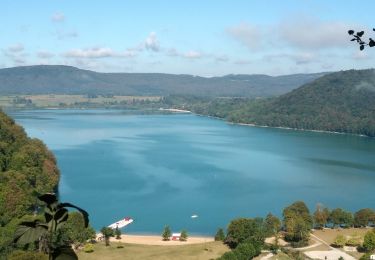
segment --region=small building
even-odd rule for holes
[[[181,234],[182,233],[172,233],[171,240],[176,241],[180,240]]]

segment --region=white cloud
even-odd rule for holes
[[[51,20],[54,22],[63,22],[65,20],[65,16],[64,14],[60,12],[58,12],[54,13],[51,17]]]
[[[147,38],[146,39],[144,43],[145,50],[146,49],[151,51],[158,52],[160,49],[160,45],[155,32],[151,32]]]
[[[111,57],[114,55],[114,51],[110,48],[94,47],[96,48],[77,49],[71,50],[65,53],[64,56],[70,58],[100,58]]]
[[[234,64],[239,65],[247,65],[253,63],[249,60],[244,59],[241,59],[234,61]]]
[[[262,39],[260,30],[255,26],[251,25],[247,23],[241,23],[239,24],[234,26],[227,29],[226,32],[233,38],[248,48],[252,50],[257,49],[260,45]]]
[[[303,49],[312,49],[317,50],[325,48],[347,47],[349,43],[347,32],[348,28],[352,28],[353,24],[349,24],[339,21],[323,21],[314,17],[295,17],[295,18],[283,21],[273,31],[278,34],[280,40],[292,47]]]
[[[23,51],[24,49],[24,48],[23,44],[19,43],[12,45],[7,48],[7,51],[14,53],[18,53]]]
[[[37,53],[37,57],[43,59],[49,59],[55,56],[53,53],[46,51],[38,51]]]
[[[189,51],[183,54],[183,57],[190,59],[197,59],[202,58],[203,54],[200,52],[192,50]]]

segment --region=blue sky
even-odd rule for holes
[[[348,29],[365,29],[368,37],[375,37],[374,26],[375,1],[333,0],[246,0],[221,0],[191,1],[153,0],[124,1],[116,0],[97,1],[81,0],[77,1],[69,0],[0,0],[0,67],[8,67],[41,64],[62,64],[103,72],[155,72],[209,76],[216,76],[228,74],[266,74],[275,75],[368,68],[374,66],[375,48],[360,52],[357,45],[349,41]]]

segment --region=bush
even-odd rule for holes
[[[352,236],[346,243],[347,246],[352,246],[357,247],[361,245],[361,241],[360,237],[356,236]]]
[[[219,260],[238,260],[238,259],[235,254],[234,252],[230,251],[225,253],[219,258],[217,259]]]
[[[165,227],[163,231],[162,236],[163,241],[169,241],[172,234],[169,226],[168,225],[166,226]]]
[[[186,230],[182,230],[180,235],[180,239],[178,240],[183,241],[187,241],[188,235]]]
[[[257,255],[256,249],[254,247],[251,243],[242,243],[238,245],[234,251],[233,251],[238,260],[246,260],[251,259]]]
[[[340,234],[341,235],[337,235],[332,245],[333,246],[335,247],[342,248],[346,243],[347,242],[345,237],[344,236]]]
[[[368,231],[365,235],[363,244],[363,248],[368,252],[375,250],[375,232],[373,231]]]
[[[305,240],[294,241],[290,242],[290,245],[294,248],[299,248],[303,247],[308,246],[308,240],[304,239]]]
[[[17,251],[13,251],[10,255],[9,254],[7,259],[10,260],[48,260],[48,255],[44,254],[45,253],[29,251],[15,250]]]
[[[224,241],[225,237],[225,236],[224,232],[222,228],[219,228],[215,236],[215,241]]]
[[[90,243],[88,243],[84,245],[83,251],[86,253],[90,253],[94,252],[94,245]]]

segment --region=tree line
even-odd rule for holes
[[[373,226],[375,223],[375,210],[368,208],[361,209],[354,213],[340,208],[336,208],[331,210],[318,204],[315,211],[311,214],[305,203],[300,200],[284,208],[281,219],[270,213],[264,218],[240,218],[232,220],[228,225],[226,235],[223,229],[219,229],[215,236],[215,240],[222,241],[229,246],[232,250],[224,254],[220,259],[235,259],[239,260],[246,259],[251,259],[260,254],[262,249],[268,249],[275,250],[279,249],[278,240],[281,236],[293,247],[300,247],[307,246],[312,228],[318,229],[327,228],[344,228]],[[363,248],[368,251],[375,250],[375,233],[371,230],[365,237]],[[270,247],[265,244],[265,238],[275,236],[274,244]]]

